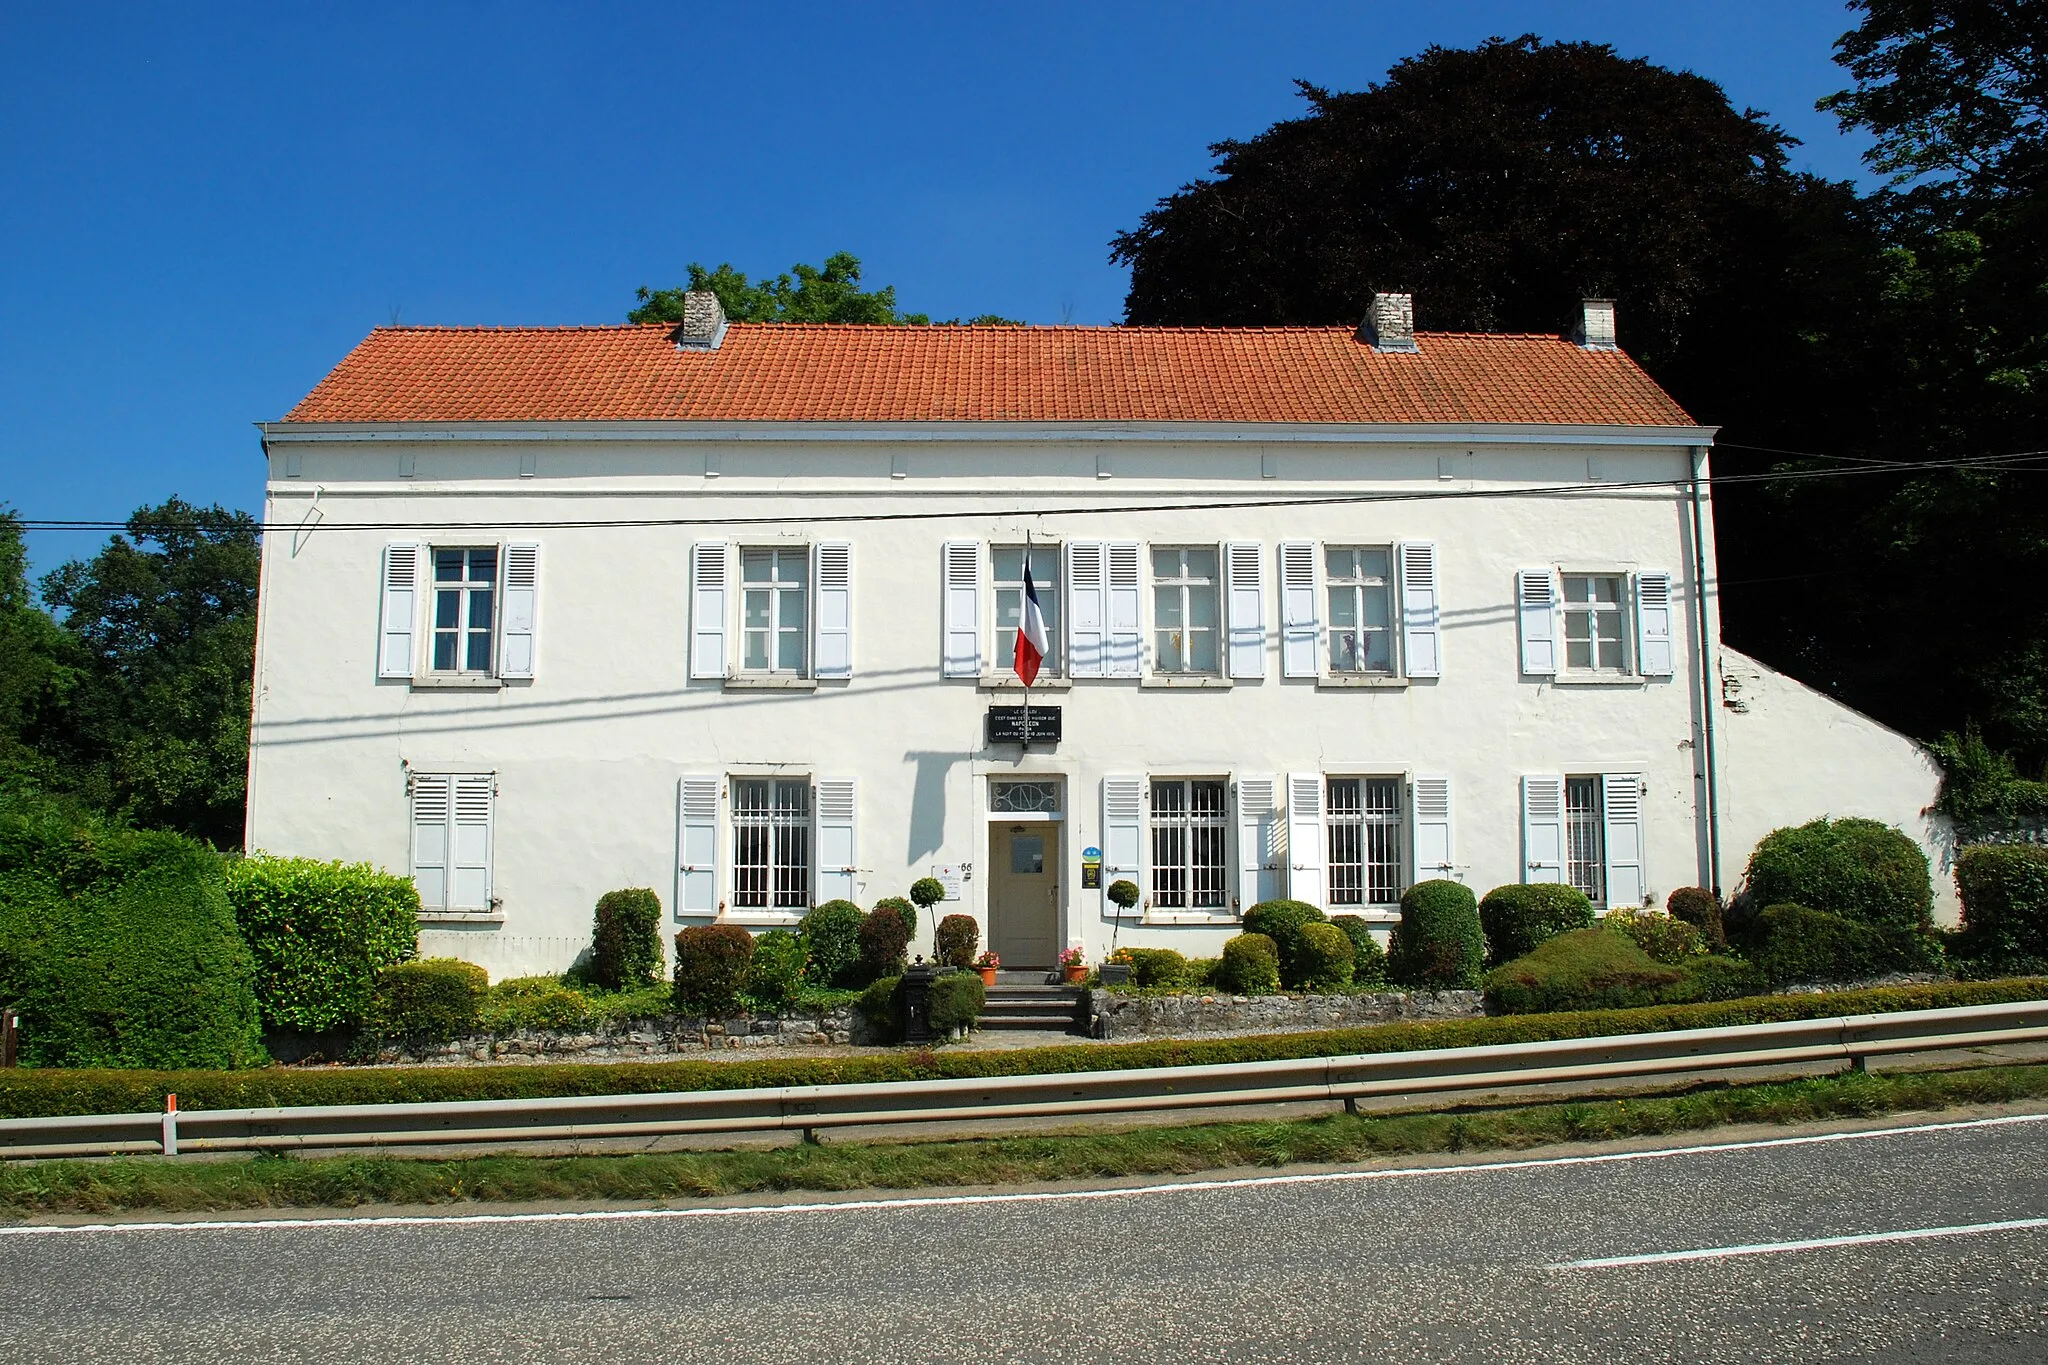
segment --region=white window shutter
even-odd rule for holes
[[[449,845],[450,877],[449,905],[451,909],[486,910],[492,907],[492,836],[495,778],[489,774],[455,776],[453,780],[453,815]]]
[[[1436,545],[1433,541],[1404,542],[1398,549],[1402,618],[1404,673],[1410,677],[1439,677],[1441,673],[1441,634]]]
[[[1320,635],[1316,575],[1316,545],[1312,542],[1283,542],[1279,548],[1281,587],[1283,677],[1313,678],[1319,675],[1318,651]]]
[[[500,676],[509,679],[532,679],[536,671],[539,544],[535,543],[509,543],[504,546],[502,577],[503,596],[500,650]]]
[[[677,917],[715,915],[717,911],[718,856],[717,851],[718,804],[723,781],[718,776],[684,776],[679,785],[678,882],[675,904]]]
[[[1414,777],[1411,804],[1411,822],[1415,880],[1452,879],[1454,871],[1451,810],[1451,778],[1446,774],[1418,774]]]
[[[412,860],[413,876],[423,909],[431,911],[445,910],[448,905],[450,778],[434,775],[414,775],[411,780]]]
[[[1238,908],[1240,915],[1252,906],[1283,895],[1278,843],[1277,777],[1272,774],[1241,775],[1237,783],[1238,807],[1238,865],[1239,869]]]
[[[1103,778],[1103,861],[1101,877],[1105,917],[1142,916],[1147,884],[1143,846],[1144,816],[1143,812],[1144,780],[1141,776],[1114,775]],[[1108,888],[1119,879],[1131,881],[1141,889],[1138,905],[1125,912],[1108,899]]]
[[[1521,647],[1521,673],[1527,676],[1555,676],[1558,672],[1557,592],[1553,575],[1549,569],[1520,570],[1517,577],[1518,616]]]
[[[949,541],[943,547],[942,574],[943,583],[942,672],[945,677],[978,677],[981,672],[979,609],[981,597],[981,542],[972,541]]]
[[[1070,541],[1065,545],[1067,606],[1066,619],[1069,672],[1074,678],[1107,676],[1107,623],[1108,619],[1105,546],[1100,542]]]
[[[1609,907],[1642,907],[1646,885],[1643,828],[1643,779],[1639,773],[1606,774],[1602,781],[1605,832],[1607,901]]]
[[[1265,643],[1261,570],[1261,546],[1255,542],[1235,542],[1223,547],[1226,575],[1228,644],[1228,675],[1234,678],[1261,679],[1265,674]]]
[[[1290,869],[1288,897],[1322,908],[1326,900],[1323,816],[1324,812],[1324,779],[1320,773],[1290,773],[1288,777],[1287,808],[1288,854]]]
[[[814,676],[821,679],[844,679],[851,677],[851,547],[849,542],[819,542],[813,546],[813,580],[816,590],[814,617]]]
[[[1521,880],[1527,883],[1561,883],[1564,879],[1564,823],[1565,779],[1558,775],[1523,776],[1522,783],[1523,852],[1525,866]]]
[[[816,780],[815,805],[816,851],[815,902],[820,903],[834,899],[855,900],[857,892],[856,778],[848,777],[821,777]]]
[[[1142,656],[1141,603],[1141,546],[1137,541],[1106,543],[1108,628],[1108,677],[1140,677]]]
[[[1639,674],[1651,677],[1671,677],[1674,673],[1672,575],[1662,571],[1639,573],[1636,582]]]
[[[692,548],[692,634],[690,676],[694,678],[724,678],[728,672],[727,624],[729,616],[730,548],[727,541],[697,542]]]
[[[382,572],[378,677],[410,680],[414,675],[414,642],[419,612],[419,583],[425,548],[419,543],[395,542],[384,546]]]

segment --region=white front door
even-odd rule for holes
[[[1013,824],[993,821],[990,826],[990,909],[989,944],[1006,969],[1052,969],[1058,957],[1059,905],[1060,823],[1050,821]]]

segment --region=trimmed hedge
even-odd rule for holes
[[[1657,961],[1625,935],[1602,927],[1554,936],[1526,956],[1495,969],[1485,978],[1484,995],[1488,1011],[1505,1014],[1617,1009],[1733,998],[1757,992],[1766,984],[1756,967],[1731,957],[1695,954],[1678,964]]]
[[[1032,1049],[911,1051],[846,1057],[752,1056],[743,1061],[706,1060],[459,1067],[269,1068],[254,1071],[20,1070],[0,1072],[0,1118],[161,1111],[165,1093],[177,1093],[185,1109],[255,1108],[320,1104],[400,1103],[721,1090],[745,1088],[1089,1072],[1130,1068],[1206,1065],[1528,1042],[2048,999],[2048,977],[1914,985],[1825,994],[1798,994],[1624,1010],[1410,1022],[1310,1033],[1188,1040],[1074,1044]]]
[[[744,993],[760,1005],[775,1009],[782,1009],[795,1001],[801,989],[806,962],[805,943],[799,935],[786,929],[770,929],[755,940],[744,981]]]
[[[806,940],[808,956],[805,978],[817,986],[848,988],[856,986],[861,956],[860,933],[865,914],[851,901],[836,898],[816,906],[802,920],[797,932]]]
[[[900,1032],[896,997],[901,981],[901,975],[891,975],[874,980],[862,992],[855,1007],[878,1039],[892,1043],[899,1040]]]
[[[589,997],[554,977],[511,978],[491,985],[478,1012],[478,1024],[483,1031],[500,1034],[526,1030],[579,1030],[588,1027],[596,1020]]]
[[[661,905],[657,893],[648,887],[610,891],[601,896],[595,906],[590,978],[601,988],[613,992],[643,989],[659,982],[664,964],[660,939]]]
[[[1246,932],[1226,941],[1215,977],[1216,985],[1221,989],[1244,995],[1272,994],[1280,989],[1279,956],[1275,942],[1265,934]]]
[[[1675,918],[1685,921],[1699,930],[1709,950],[1720,951],[1727,943],[1721,900],[1712,890],[1700,887],[1681,887],[1673,890],[1667,898],[1666,909]]]
[[[746,929],[735,925],[712,924],[687,927],[675,936],[674,997],[681,1007],[711,1016],[727,1015],[737,1009],[755,949],[753,937]]]
[[[930,1021],[933,1029],[943,1031],[972,1029],[977,1022],[985,1004],[986,989],[978,973],[968,970],[942,971],[933,982],[930,1004]]]
[[[1790,903],[1825,911],[1872,927],[1916,931],[1931,925],[1932,885],[1927,858],[1920,848],[1898,830],[1871,819],[1849,818],[1831,822],[1823,817],[1801,826],[1776,829],[1759,842],[1748,863],[1744,899],[1752,909]]]
[[[1772,905],[1761,912],[1743,951],[1772,983],[1855,980],[1889,972],[1922,969],[1930,965],[1932,941],[1908,930],[1878,928],[1837,914],[1796,904]]]
[[[1296,947],[1296,966],[1299,987],[1318,992],[1335,992],[1350,986],[1354,977],[1356,950],[1350,937],[1340,927],[1327,923],[1316,922],[1300,926]]]
[[[1388,958],[1388,975],[1393,982],[1433,989],[1468,989],[1478,987],[1484,956],[1484,939],[1472,890],[1454,881],[1438,879],[1417,883],[1401,897],[1401,920],[1394,931]]]
[[[1281,983],[1290,988],[1301,988],[1304,968],[1300,955],[1302,930],[1307,924],[1327,922],[1324,912],[1312,905],[1298,900],[1276,899],[1255,904],[1243,913],[1243,932],[1262,935],[1272,940],[1278,953]]]
[[[366,1039],[426,1043],[443,1043],[478,1032],[482,1006],[489,988],[488,973],[480,966],[456,959],[436,958],[397,963],[380,971],[364,1029]]]
[[[417,956],[419,899],[413,882],[367,865],[259,855],[227,862],[225,870],[227,895],[242,936],[254,959],[256,997],[266,1027],[317,1032],[360,1023],[367,1012],[379,968]]]
[[[1669,965],[1682,965],[1690,959],[1706,951],[1706,944],[1699,930],[1690,923],[1667,914],[1635,909],[1618,909],[1601,918],[1602,926],[1628,939],[1655,961]]]
[[[1122,948],[1117,954],[1131,966],[1130,985],[1137,987],[1162,987],[1188,984],[1191,979],[1189,960],[1177,950],[1153,948]]]
[[[942,918],[936,927],[934,957],[939,964],[965,970],[971,969],[979,949],[980,940],[978,923],[973,917],[962,914],[952,914]]]
[[[1584,893],[1567,884],[1506,884],[1490,890],[1478,905],[1478,914],[1486,944],[1486,963],[1494,967],[1524,956],[1553,936],[1592,927],[1595,917],[1594,907]]]
[[[1995,961],[2048,960],[2048,847],[2029,844],[1980,844],[1963,848],[1956,861],[1955,877],[1962,902],[1962,948],[1968,955]]]
[[[1388,979],[1386,953],[1372,933],[1368,924],[1363,918],[1355,915],[1338,915],[1330,921],[1350,939],[1353,949],[1352,984],[1357,987],[1386,985]]]

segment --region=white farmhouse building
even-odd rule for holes
[[[1360,330],[729,325],[706,293],[682,327],[377,329],[283,420],[262,425],[270,474],[262,581],[247,832],[249,848],[408,868],[426,905],[422,952],[476,960],[498,975],[563,969],[587,947],[594,900],[617,886],[657,887],[675,924],[788,925],[826,898],[870,903],[937,874],[1009,966],[1049,965],[1061,946],[1160,945],[1213,956],[1250,903],[1285,894],[1388,924],[1413,880],[1569,880],[1606,906],[1657,903],[1676,885],[1734,883],[1756,838],[1774,825],[1855,813],[1899,825],[1941,859],[1934,763],[1912,742],[1719,646],[1706,472],[1710,439],[1614,343],[1612,306],[1590,302],[1578,337],[1412,333],[1407,296],[1381,295]],[[1023,694],[1010,667],[1027,557],[1054,646],[1030,699],[1035,743],[1015,743]],[[1136,881],[1143,900],[1120,919],[1104,888]]]

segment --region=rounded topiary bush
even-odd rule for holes
[[[917,909],[928,909],[942,902],[945,898],[945,886],[939,879],[930,877],[926,877],[915,880],[909,890],[909,899]]]
[[[1138,904],[1141,894],[1140,890],[1136,883],[1126,879],[1118,879],[1110,884],[1105,893],[1110,902],[1121,910],[1129,910]]]
[[[952,914],[942,918],[935,929],[934,956],[939,964],[965,970],[972,967],[979,948],[980,939],[978,922],[972,917],[964,914]]]
[[[1352,981],[1354,986],[1379,986],[1387,983],[1387,955],[1364,919],[1355,915],[1337,915],[1330,922],[1345,934],[1353,946],[1353,970]]]
[[[1417,883],[1401,897],[1401,918],[1394,931],[1388,958],[1389,977],[1396,983],[1435,989],[1473,989],[1478,985],[1486,951],[1476,901],[1470,889],[1459,883],[1440,879]]]
[[[1796,904],[1828,912],[1871,927],[1918,931],[1931,924],[1932,887],[1927,857],[1913,841],[1894,828],[1873,820],[1853,818],[1832,821],[1822,818],[1800,826],[1781,828],[1764,837],[1752,853],[1745,876],[1744,898],[1755,907]]]
[[[364,1032],[376,1038],[411,1043],[441,1043],[476,1033],[489,985],[488,974],[481,966],[455,959],[437,958],[397,963],[380,970]]]
[[[686,927],[675,936],[674,994],[679,1007],[708,1016],[731,1013],[739,1004],[755,949],[753,935],[737,925],[714,924]]]
[[[863,918],[859,928],[860,974],[868,980],[900,975],[907,964],[907,949],[915,930],[914,909],[906,902],[896,903],[885,899]]]
[[[2025,844],[1981,844],[1965,847],[1957,858],[1955,876],[1962,903],[1962,951],[1993,964],[2048,961],[2048,846]]]
[[[1704,942],[1710,950],[1718,951],[1727,945],[1721,900],[1713,891],[1702,887],[1681,887],[1673,890],[1667,898],[1666,909],[1673,917],[1690,924],[1700,931]]]
[[[1295,957],[1299,986],[1310,991],[1325,992],[1339,991],[1353,983],[1356,951],[1352,941],[1342,928],[1329,923],[1313,922],[1302,926],[1298,932]]]
[[[1119,950],[1131,967],[1131,985],[1142,987],[1164,987],[1188,984],[1190,972],[1188,959],[1177,951],[1169,949],[1147,948],[1127,948]]]
[[[1549,938],[1593,926],[1595,915],[1591,902],[1581,891],[1569,885],[1522,883],[1495,887],[1479,902],[1478,913],[1486,946],[1486,961],[1494,966],[1525,955]]]
[[[806,979],[818,987],[850,988],[860,984],[859,975],[861,956],[860,932],[865,913],[851,901],[836,898],[814,907],[799,925],[798,933],[805,941],[808,961],[805,970]]]
[[[975,1026],[985,1005],[986,990],[978,974],[971,971],[943,971],[933,980],[929,1007],[931,1027],[939,1031],[967,1030]]]
[[[1248,932],[1239,934],[1226,942],[1215,978],[1218,987],[1236,994],[1249,995],[1272,994],[1280,989],[1279,960],[1278,950],[1272,939],[1265,934]]]
[[[1290,987],[1300,987],[1302,970],[1299,959],[1300,931],[1306,924],[1327,922],[1323,911],[1308,903],[1289,899],[1276,899],[1255,904],[1243,914],[1244,932],[1264,935],[1273,941],[1279,954],[1280,970],[1283,983]]]
[[[657,893],[648,887],[607,891],[595,905],[592,953],[589,972],[592,982],[604,991],[640,990],[658,982],[664,964],[660,939],[661,904]]]
[[[782,1009],[795,1001],[801,988],[806,962],[806,944],[801,936],[786,929],[772,929],[762,934],[755,940],[744,983],[745,994],[762,1005],[772,1009]]]

